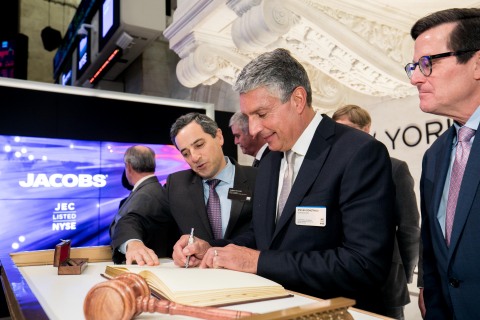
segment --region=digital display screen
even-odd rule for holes
[[[83,70],[83,68],[87,65],[88,61],[88,37],[86,36],[79,40],[78,53],[79,58],[78,65],[78,70]]]
[[[14,78],[14,66],[15,58],[13,44],[11,41],[1,41],[0,44],[0,77]]]
[[[72,247],[106,245],[110,243],[109,228],[111,222],[118,210],[120,200],[128,196],[130,191],[123,187],[121,181],[124,168],[123,156],[127,148],[136,143],[128,143],[28,137],[0,135],[0,205],[2,212],[0,254],[22,251],[52,249],[63,239],[72,239]],[[170,173],[190,168],[174,145],[142,144],[150,147],[155,151],[157,164],[156,173],[162,185]]]
[[[114,1],[112,0],[105,0],[102,6],[102,38],[106,38],[105,37],[108,33],[112,27],[114,22],[114,7],[113,9]]]

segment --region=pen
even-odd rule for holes
[[[193,243],[194,243],[194,228],[191,228],[191,232],[188,240],[188,244],[186,245],[189,245]],[[188,255],[185,264],[185,268],[188,268],[189,266],[190,255]]]

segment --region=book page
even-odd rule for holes
[[[176,302],[192,305],[213,305],[228,304],[240,301],[288,296],[286,290],[278,283],[254,274],[247,273],[224,269],[215,269],[183,268],[176,266],[172,263],[163,263],[159,266],[150,266],[126,265],[107,266],[107,274],[111,274],[116,270],[126,272],[130,271],[141,275],[145,278],[154,291],[158,291],[169,299]]]

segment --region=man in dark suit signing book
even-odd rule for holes
[[[163,192],[159,196],[161,209],[144,214],[129,214],[120,220],[112,237],[112,246],[117,256],[125,252],[127,265],[135,261],[141,265],[145,264],[154,265],[158,264],[158,255],[141,240],[153,233],[164,232],[168,230],[159,230],[157,226],[166,226],[172,221],[176,223],[180,234],[189,234],[193,227],[195,238],[199,237],[208,241],[213,245],[224,240],[240,235],[247,230],[251,221],[253,194],[257,169],[239,165],[232,160],[224,156],[222,148],[224,142],[222,132],[217,123],[205,115],[197,113],[190,113],[177,119],[170,131],[171,139],[192,169],[182,171],[169,175]]]
[[[312,106],[312,94],[309,79],[303,66],[284,49],[277,49],[259,56],[244,67],[234,86],[234,90],[240,93],[240,110],[249,117],[250,134],[263,136],[272,151],[262,162],[257,178],[251,231],[242,235],[225,247],[208,248],[209,244],[200,240],[187,246],[183,237],[175,244],[173,256],[176,264],[184,264],[187,255],[196,255],[194,262],[202,267],[218,267],[253,273],[274,280],[288,289],[326,299],[341,296],[355,299],[358,308],[381,313],[383,309],[380,297],[380,289],[387,277],[391,263],[394,233],[393,216],[394,192],[390,158],[384,145],[365,133],[336,123],[327,116],[315,111]]]

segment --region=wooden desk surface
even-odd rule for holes
[[[53,258],[53,252],[46,251],[44,253],[26,257],[21,256],[11,257],[0,257],[0,270],[3,288],[11,314],[12,319],[84,319],[83,312],[83,301],[88,291],[97,283],[105,280],[99,275],[105,271],[105,266],[112,263],[111,261],[90,263],[82,275],[57,275],[57,268],[52,266]],[[232,306],[226,308],[261,313],[271,312],[293,307],[306,306],[322,300],[311,297],[295,294],[294,297]],[[355,320],[363,320],[386,319],[351,307],[349,311]],[[190,317],[174,316],[144,313],[135,319],[193,319]],[[102,261],[101,257],[96,256],[93,261]],[[38,265],[30,266],[32,260]],[[77,255],[73,252],[72,256]]]

